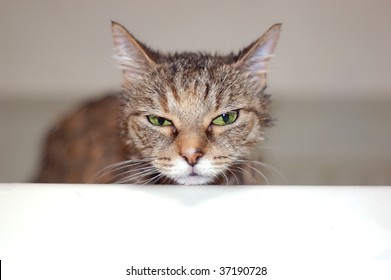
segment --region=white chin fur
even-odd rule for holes
[[[190,176],[179,177],[181,178],[176,178],[176,182],[179,184],[184,185],[202,185],[207,184],[212,181],[212,178],[210,177],[201,176],[197,175],[196,176],[192,176],[188,175]]]
[[[192,176],[190,175],[193,171],[191,166],[183,159],[178,157],[177,159],[173,161],[174,166],[169,170],[164,172],[164,175],[172,179],[179,184],[186,185],[201,185],[211,183],[217,174],[218,172],[211,164],[210,160],[204,159],[200,160],[195,167],[194,172],[197,174]]]

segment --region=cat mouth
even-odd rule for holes
[[[205,160],[198,162],[196,166],[191,166],[181,158],[177,158],[179,159],[173,160],[173,164],[172,168],[167,169],[163,171],[163,174],[171,179],[176,183],[182,185],[203,185],[207,184],[212,183],[216,176],[216,172],[213,172],[213,167],[209,162]]]

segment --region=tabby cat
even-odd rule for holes
[[[224,56],[190,52],[170,54],[162,54],[147,47],[133,36],[120,24],[112,22],[112,31],[115,48],[115,58],[123,71],[123,90],[121,94],[113,94],[87,104],[61,121],[50,133],[46,140],[41,169],[36,178],[35,182],[169,184],[197,185],[204,184],[256,184],[254,173],[258,172],[254,162],[246,159],[254,146],[261,140],[264,129],[271,124],[268,95],[264,93],[266,86],[266,67],[276,46],[281,28],[280,24],[273,25],[263,36],[238,53]]]

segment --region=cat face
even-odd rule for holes
[[[150,159],[150,163],[157,172],[179,184],[192,185],[213,183],[219,178],[227,175],[240,158],[245,157],[253,146],[261,139],[263,129],[270,121],[267,96],[262,93],[266,83],[266,64],[276,44],[279,35],[280,25],[275,25],[258,40],[237,55],[215,56],[193,53],[187,53],[171,55],[161,55],[147,48],[137,41],[119,24],[113,23],[113,32],[117,59],[122,67],[124,75],[124,105],[122,125],[128,144],[133,146],[144,159]]]

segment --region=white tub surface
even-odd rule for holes
[[[194,187],[170,186],[83,185],[0,184],[0,257],[4,279],[229,279],[344,279],[391,279],[391,187],[380,187],[242,186],[210,186]],[[126,269],[133,267],[140,268],[146,267],[157,268],[209,268],[212,274],[208,276],[126,276]],[[268,274],[263,276],[219,276],[220,267],[266,266]]]

